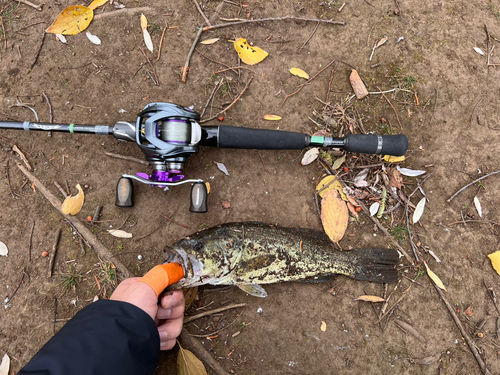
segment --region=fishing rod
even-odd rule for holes
[[[139,114],[135,122],[119,121],[112,126],[98,125],[93,126],[72,124],[56,124],[25,121],[21,122],[0,122],[0,129],[13,129],[29,131],[44,131],[106,135],[113,135],[117,140],[136,142],[152,167],[152,174],[138,173],[134,175],[123,174],[117,184],[115,205],[119,207],[133,207],[133,180],[168,190],[169,187],[188,183],[192,183],[190,212],[207,213],[207,190],[204,181],[200,179],[184,179],[183,168],[189,157],[197,153],[200,146],[239,149],[278,150],[300,150],[309,147],[342,148],[348,152],[400,156],[406,153],[409,141],[405,135],[378,135],[374,134],[358,135],[353,134],[338,138],[318,136],[310,136],[303,133],[229,126],[199,126],[200,115],[192,109],[175,104],[158,102],[148,104]]]

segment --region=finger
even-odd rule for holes
[[[179,291],[168,292],[162,297],[161,302],[161,306],[165,309],[170,309],[178,305],[182,305],[185,303],[184,299],[184,295],[182,291],[183,290],[177,290]]]
[[[180,334],[182,330],[183,324],[183,318],[178,318],[176,319],[168,320],[163,324],[158,327],[158,331],[160,336],[160,341],[165,341],[177,338]]]
[[[169,309],[164,309],[163,307],[159,307],[157,313],[156,318],[160,320],[169,319],[174,319],[179,318],[184,316],[184,304],[181,304]]]
[[[174,347],[176,343],[176,339],[169,339],[171,340],[162,341],[160,344],[160,350],[164,351],[165,350],[170,350]]]

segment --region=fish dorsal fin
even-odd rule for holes
[[[264,298],[267,297],[267,293],[261,285],[257,284],[239,284],[238,287],[243,291],[248,294],[252,295],[252,296]]]

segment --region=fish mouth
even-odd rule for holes
[[[180,280],[177,284],[180,286],[190,285],[203,274],[204,267],[202,263],[192,255],[186,252],[185,250],[168,246],[165,249],[166,254],[165,263],[178,263],[183,267],[184,271],[184,278]]]

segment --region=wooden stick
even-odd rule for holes
[[[217,81],[206,103],[200,116],[201,119],[204,115],[206,111],[206,110],[210,103],[215,93],[219,87],[220,85],[220,81]]]
[[[28,253],[29,261],[31,261],[32,245],[33,234],[35,225],[35,220],[33,220],[33,222],[30,234],[29,242],[29,246]]]
[[[197,357],[208,365],[216,374],[221,375],[229,375],[222,367],[212,356],[205,348],[204,346],[195,339],[189,335],[189,334],[184,327],[179,337],[179,341],[182,343],[183,347],[188,347],[194,352],[195,352]]]
[[[339,25],[345,25],[345,22],[329,20],[313,19],[303,18],[291,16],[284,16],[286,17],[271,18],[267,18],[251,20],[244,20],[233,22],[225,23],[217,25],[210,26],[203,28],[203,31],[206,31],[218,28],[226,27],[240,24],[249,23],[255,23],[271,21],[280,21],[290,19],[298,21],[306,21],[326,23],[330,24]]]
[[[142,164],[148,166],[150,165],[150,163],[146,161],[133,157],[127,156],[109,152],[105,152],[105,155],[116,158],[120,159],[134,162]]]
[[[254,77],[255,76],[252,76],[247,83],[245,87],[239,95],[234,99],[232,103],[223,110],[218,113],[212,117],[206,120],[203,120],[199,122],[200,124],[203,123],[210,121],[216,118],[220,115],[225,112],[235,104],[241,97],[247,89],[252,81]]]
[[[160,40],[159,49],[157,58],[157,62],[160,59],[162,47],[163,42],[166,30],[168,29],[168,22],[167,22],[165,27],[162,33],[162,35]]]
[[[320,23],[319,21],[316,25],[316,26],[313,31],[307,39],[299,49],[299,51],[300,53],[303,48],[310,40],[315,33],[320,24]]]
[[[97,238],[87,227],[76,218],[72,216],[63,214],[61,210],[61,202],[31,173],[21,164],[17,163],[17,165],[20,170],[36,187],[52,205],[55,208],[80,232],[94,249],[99,257],[106,261],[111,262],[115,265],[118,271],[122,274],[123,278],[129,278],[132,274],[122,263],[116,260],[112,261],[112,254]]]
[[[24,4],[34,8],[39,11],[42,11],[42,7],[39,5],[37,5],[27,0],[17,0],[20,2]]]
[[[150,7],[136,7],[134,8],[124,8],[94,15],[93,19],[107,18],[111,16],[128,15],[128,16],[139,13],[146,13],[154,10]]]
[[[184,324],[185,324],[203,317],[211,315],[225,311],[231,309],[249,306],[245,303],[240,303],[242,304],[236,304],[227,306],[208,311],[189,317],[185,317],[184,320]]]
[[[155,85],[159,86],[160,85],[159,80],[157,76],[156,70],[155,69],[147,55],[145,53],[142,47],[140,45],[139,47],[140,49],[147,61],[151,67],[153,71],[154,75],[156,79]]]
[[[55,239],[52,249],[52,251],[50,255],[48,267],[48,277],[51,278],[53,273],[54,262],[57,251],[59,241],[61,232],[61,228],[58,228],[56,232]]]
[[[190,60],[193,53],[196,45],[203,31],[203,27],[200,27],[200,28],[197,33],[190,50],[187,57],[185,64],[182,68],[181,71],[181,82],[185,83],[186,82],[188,73]]]
[[[477,179],[465,186],[454,194],[454,195],[447,200],[448,203],[452,201],[457,195],[472,185],[490,176],[500,173],[500,170],[496,171],[489,174],[488,174]]]
[[[172,219],[162,214],[159,215],[165,218],[173,223],[178,225],[187,229],[191,229],[192,228],[188,226],[175,221],[175,220]]]
[[[486,375],[490,374],[490,373],[475,346],[473,342],[467,332],[462,325],[460,320],[455,312],[454,308],[453,308],[440,288],[432,282],[435,288],[449,312],[460,331],[462,336],[466,341],[471,351],[484,374]]]
[[[197,9],[202,16],[208,26],[212,26],[210,22],[203,12],[201,8],[197,2],[198,1],[194,0],[193,1]]]

